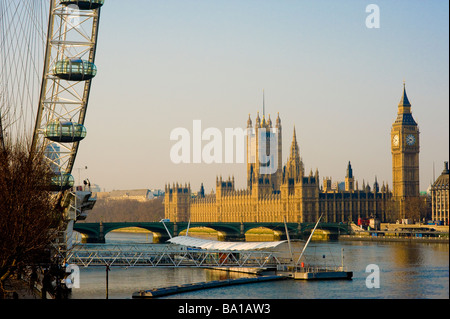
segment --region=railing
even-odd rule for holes
[[[328,272],[338,272],[345,271],[345,268],[341,266],[325,266],[327,267],[319,266],[309,266],[305,267],[298,267],[296,268],[296,272],[305,273],[309,273]]]
[[[309,265],[302,267],[298,266],[296,267],[292,265],[284,264],[280,264],[277,269],[278,271],[283,272],[287,272],[294,273],[292,272],[303,273],[309,273],[330,272],[340,272],[347,271],[346,267],[333,265]]]
[[[191,249],[184,247],[169,245],[135,244],[126,245],[122,244],[115,245],[109,244],[96,245],[87,244],[77,245],[69,252],[66,259],[69,264],[75,264],[86,267],[91,266],[112,266],[133,267],[137,266],[158,267],[251,267],[260,268],[275,267],[282,262],[275,252],[265,251],[237,251],[205,250]]]

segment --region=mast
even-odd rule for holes
[[[265,99],[264,88],[263,91],[263,118],[265,118]]]
[[[285,230],[288,242],[289,249],[291,258],[291,261],[293,261],[293,255],[291,243],[288,229],[287,227],[286,218],[287,217],[283,216],[284,220],[284,222]]]
[[[316,224],[307,241],[302,251],[300,256],[295,264],[296,268],[301,259],[311,239],[321,219],[323,215],[323,213],[319,218]]]

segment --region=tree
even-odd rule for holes
[[[47,189],[51,182],[52,172],[41,151],[31,152],[25,144],[18,142],[14,144],[5,142],[5,146],[0,148],[0,300],[4,295],[4,282],[14,274],[30,266],[51,262],[50,251],[51,244],[57,236],[63,225],[63,217],[62,210],[57,204],[57,198]]]
[[[164,217],[164,206],[163,197],[159,197],[145,202],[140,202],[136,200],[126,199],[98,199],[96,204],[93,209],[89,214],[85,222],[145,222],[158,221]]]
[[[426,217],[427,213],[427,207],[426,198],[425,196],[421,196],[419,197],[415,197],[407,198],[404,203],[405,218],[414,220],[415,221],[419,221]]]

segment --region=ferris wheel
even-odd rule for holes
[[[85,121],[92,81],[97,73],[95,62],[100,15],[100,11],[105,0],[0,0],[0,61],[1,65],[0,80],[0,129],[3,136],[26,136],[30,142],[32,150],[42,150],[54,174],[50,188],[53,191],[61,192],[74,187],[74,179],[71,175],[80,142],[86,137]]]

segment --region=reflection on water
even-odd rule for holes
[[[449,298],[449,245],[445,244],[353,242],[311,242],[307,252],[307,261],[312,263],[320,261],[329,265],[341,265],[343,248],[344,265],[354,273],[352,281],[298,281],[290,280],[269,282],[196,291],[170,296],[165,298],[181,298],[198,299],[213,298],[246,299],[250,298],[263,299],[323,298],[330,299],[391,298]],[[228,276],[238,277],[250,275],[193,268],[125,268],[113,267],[109,274],[109,298],[131,298],[133,292],[147,289],[228,278]],[[106,272],[104,267],[81,268],[81,289],[73,289],[72,298],[76,299],[87,298],[105,298]],[[132,242],[149,243],[153,242],[145,234],[133,233],[109,233],[106,239],[108,243],[119,243]],[[368,289],[365,284],[368,274],[365,268],[370,264],[377,264],[380,270],[380,288]]]

